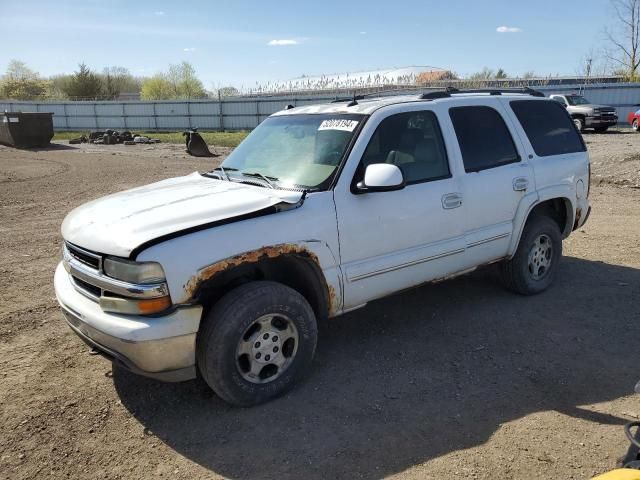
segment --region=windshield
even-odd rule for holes
[[[290,188],[323,189],[328,187],[335,174],[347,147],[365,116],[354,114],[313,114],[309,115],[286,115],[271,117],[262,122],[229,156],[222,165],[231,180],[238,181],[249,175],[252,180],[259,179],[269,183],[276,188]]]
[[[587,99],[582,96],[576,95],[567,95],[566,98],[569,104],[569,105],[573,106],[578,105],[586,105],[591,103],[587,100]]]

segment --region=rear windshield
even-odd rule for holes
[[[510,102],[511,107],[523,128],[536,154],[542,157],[586,151],[586,146],[565,109],[558,102],[537,100],[516,100]]]

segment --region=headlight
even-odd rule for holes
[[[165,274],[161,265],[155,262],[138,262],[108,257],[103,261],[103,269],[105,274],[113,278],[127,282],[137,284],[150,284],[165,282]]]

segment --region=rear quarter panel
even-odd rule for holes
[[[587,189],[589,184],[589,156],[587,151],[541,157],[537,155],[526,133],[509,104],[510,99],[502,99],[506,111],[517,132],[534,172],[536,189],[524,197],[514,220],[514,231],[520,231],[520,235],[514,235],[510,249],[510,254],[515,253],[522,229],[528,217],[529,212],[538,204],[547,200],[558,198],[565,199],[571,205],[567,215],[566,229],[562,232],[565,239],[571,232],[576,216],[576,212],[589,207],[586,198]],[[577,193],[578,181],[582,181],[584,189]],[[542,98],[537,101],[554,101]]]

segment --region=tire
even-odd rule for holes
[[[633,131],[638,132],[640,128],[640,125],[638,119],[636,119],[638,118],[634,119],[632,123],[632,127]]]
[[[604,126],[602,127],[597,127],[594,129],[596,133],[604,133],[608,130],[608,126]]]
[[[317,324],[313,310],[305,298],[296,291],[279,283],[267,281],[258,281],[244,284],[225,295],[206,315],[197,337],[196,346],[197,364],[202,377],[217,395],[229,404],[246,407],[263,403],[285,392],[309,371],[314,356],[317,340]],[[266,361],[276,361],[280,366]]]
[[[543,215],[530,218],[526,224],[514,256],[509,260],[502,262],[501,267],[501,276],[506,288],[523,295],[532,295],[540,293],[547,289],[554,281],[562,253],[562,241],[560,229],[555,221],[549,217]]]
[[[572,119],[576,127],[579,132],[583,132],[585,127],[584,121],[582,118],[576,117]]]

